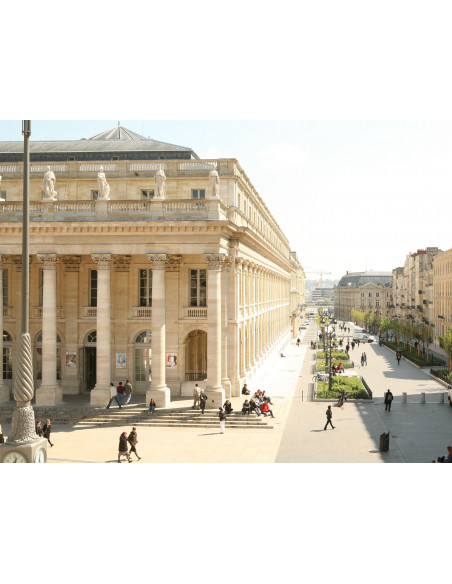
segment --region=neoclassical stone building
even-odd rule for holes
[[[192,149],[149,140],[119,126],[87,140],[52,142],[30,142],[30,331],[33,347],[37,404],[58,404],[64,395],[90,391],[92,405],[105,405],[111,384],[130,379],[135,391],[154,396],[158,405],[167,405],[172,396],[191,395],[195,381],[206,387],[211,407],[223,402],[225,395],[239,395],[242,382],[250,381],[271,353],[279,350],[297,329],[304,300],[304,273],[296,254],[290,251],[290,244],[236,159],[200,160]],[[2,338],[2,375],[0,381],[0,400],[8,401],[15,370],[15,349],[20,330],[23,163],[23,142],[0,142],[0,270],[3,285]]]
[[[381,316],[386,315],[392,303],[391,278],[391,272],[360,272],[346,273],[334,288],[334,314],[337,319],[344,320],[351,320],[351,309],[362,311],[371,311]]]

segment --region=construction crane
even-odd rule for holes
[[[305,269],[305,274],[319,274],[320,276],[320,284],[321,288],[323,285],[323,275],[331,275],[331,272],[326,272],[322,270],[318,271],[306,271]]]

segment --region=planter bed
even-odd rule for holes
[[[316,399],[334,400],[338,398],[341,390],[345,390],[347,394],[347,400],[369,400],[370,397],[360,378],[355,377],[344,378],[337,376],[333,378],[333,383],[331,391],[328,390],[328,382],[317,382]]]

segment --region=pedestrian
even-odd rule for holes
[[[193,393],[193,397],[194,401],[193,404],[192,409],[199,409],[199,400],[201,393],[201,391],[198,384],[195,384],[195,387]]]
[[[336,427],[332,425],[332,414],[331,405],[328,405],[328,410],[327,408],[326,413],[327,421],[325,425],[324,430],[327,430],[328,423],[329,424],[333,427],[331,428],[334,429]]]
[[[36,422],[35,428],[36,434],[40,437],[44,436],[43,435],[43,431],[42,428],[41,421],[39,418]]]
[[[130,402],[132,394],[132,386],[128,379],[127,378],[124,388],[125,398],[126,396],[125,405],[126,405]]]
[[[149,414],[153,414],[156,408],[156,403],[154,399],[152,397],[150,400],[148,412]]]
[[[205,406],[206,406],[207,396],[204,391],[205,390],[201,390],[201,394],[199,399],[200,403],[200,405],[201,413],[204,414]]]
[[[224,404],[223,407],[225,411],[226,414],[231,414],[233,410],[232,405],[230,402],[231,401],[227,399]]]
[[[120,398],[118,396],[117,390],[112,382],[111,384],[110,382],[110,395],[111,397],[106,409],[109,409],[113,401],[114,399],[120,408],[121,408]]]
[[[343,345],[343,339],[344,338],[340,339],[339,344],[340,347],[344,346]]]
[[[0,444],[3,444],[5,442],[4,437],[2,432],[2,428],[0,423]]]
[[[348,328],[348,332],[350,335],[350,328]]]
[[[399,350],[396,352],[396,356],[398,364],[399,365],[400,365],[401,353]]]
[[[121,381],[119,384],[117,388],[118,402],[121,408],[124,398],[124,387]]]
[[[298,339],[297,337],[297,347],[301,346],[300,345],[300,341],[301,342],[299,337]]]
[[[357,343],[357,344],[358,349],[360,345],[360,341],[358,338]]]
[[[51,427],[51,423],[50,419],[47,419],[42,429],[43,435],[43,437],[47,439],[51,447],[53,447],[54,444],[50,441]]]
[[[242,389],[242,395],[249,395],[250,393],[250,392],[247,387],[247,384],[245,383]]]
[[[364,363],[366,367],[367,365],[367,356],[365,352],[363,352]]]
[[[348,342],[347,344],[345,350],[347,354],[349,354],[350,346]]]
[[[128,445],[127,432],[123,431],[125,432],[122,432],[119,439],[118,456],[118,463],[121,463],[121,459],[120,461],[121,456],[125,456],[130,464],[132,461],[128,451]]]
[[[131,445],[129,454],[130,456],[133,451],[138,459],[139,460],[141,460],[137,452],[136,447],[138,441],[136,429],[134,426],[127,439],[130,445]]]
[[[353,341],[352,340],[351,345],[352,350],[354,350],[355,346],[355,342]]]
[[[364,356],[362,353],[361,358],[361,366],[364,366]]]
[[[219,413],[220,427],[220,431],[222,434],[225,433],[225,429],[226,415],[221,406],[219,409]]]
[[[393,398],[393,395],[389,388],[384,396],[385,411],[390,411]]]

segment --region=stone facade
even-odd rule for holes
[[[264,360],[287,341],[298,324],[304,300],[304,272],[288,241],[237,160],[161,159],[156,162],[138,159],[140,153],[130,145],[131,159],[127,160],[127,138],[121,138],[120,160],[116,160],[113,143],[111,163],[105,160],[105,148],[95,162],[96,142],[85,141],[91,162],[73,160],[70,151],[63,163],[61,151],[53,163],[41,142],[39,154],[55,174],[57,201],[43,200],[42,186],[43,164],[31,163],[30,198],[30,322],[37,401],[42,404],[58,404],[64,395],[91,391],[91,403],[102,406],[107,400],[109,384],[130,379],[136,392],[154,396],[158,406],[167,403],[172,396],[191,395],[195,381],[210,391],[216,405],[227,395],[239,395],[242,382],[250,382]],[[5,391],[0,383],[0,399],[7,394],[14,378],[14,356],[20,329],[21,257],[19,253],[22,235],[22,162],[8,160],[6,143],[0,145],[0,173],[7,200],[0,202],[1,270],[3,274],[3,372]],[[102,165],[110,189],[109,200],[97,199],[97,176]],[[160,165],[166,174],[165,198],[154,198],[155,175]],[[219,174],[219,198],[209,198],[209,177],[213,167]]]
[[[452,249],[439,253],[433,258],[433,265],[432,269],[433,275],[433,300],[432,321],[434,325],[436,335],[439,337],[445,334],[447,330],[452,329]]]
[[[337,319],[348,321],[351,320],[351,313],[352,309],[363,311],[371,311],[381,317],[386,316],[392,303],[391,276],[391,272],[370,272],[348,273],[347,273],[334,288],[334,314]]]

